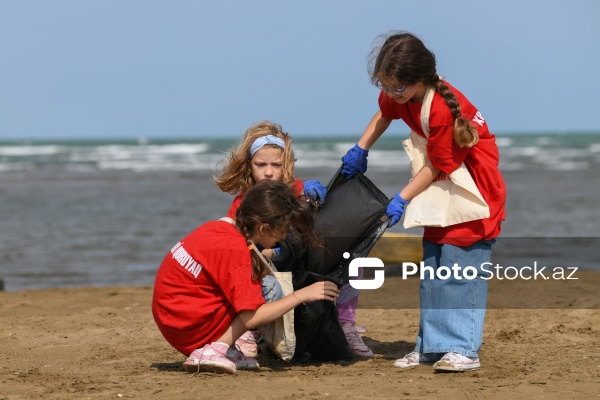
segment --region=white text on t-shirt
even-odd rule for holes
[[[178,242],[171,250],[172,256],[184,269],[192,274],[196,279],[202,269],[202,265],[195,260],[183,247],[183,242]]]

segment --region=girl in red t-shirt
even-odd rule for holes
[[[253,248],[255,244],[267,248],[274,246],[276,242],[285,238],[289,226],[294,225],[313,246],[319,244],[314,227],[314,217],[299,205],[287,185],[279,182],[268,182],[263,185],[249,189],[237,212],[235,225],[226,221],[215,221],[204,224],[174,246],[164,259],[157,273],[155,281],[152,304],[153,316],[162,334],[172,346],[189,357],[184,363],[184,368],[189,372],[206,371],[235,373],[238,368],[250,369],[259,368],[256,360],[245,357],[231,346],[245,332],[277,319],[301,303],[322,300],[334,300],[340,294],[337,286],[330,281],[319,282],[296,291],[285,297],[266,303],[261,290],[261,280],[272,277],[267,274],[267,268]]]
[[[294,177],[294,154],[291,147],[291,137],[283,131],[280,125],[267,121],[263,121],[250,127],[245,133],[240,144],[232,150],[229,158],[223,169],[221,177],[214,179],[217,185],[222,191],[230,193],[236,196],[228,213],[229,218],[235,218],[235,213],[246,191],[257,183],[274,180],[283,182],[291,187],[300,202],[306,202],[306,197],[323,202],[326,195],[326,189],[319,181],[311,180],[304,182]],[[373,353],[362,340],[355,324],[356,311],[358,303],[358,291],[347,284],[341,287],[341,293],[337,303],[338,316],[347,340],[354,354],[363,357],[373,357]],[[256,338],[250,331],[240,338],[238,344],[245,354],[254,355],[256,351]],[[287,255],[281,253],[281,247],[273,247],[262,250],[263,255],[273,260],[276,267]]]
[[[390,125],[393,119],[401,119],[417,134],[427,138],[426,152],[429,161],[393,199],[387,209],[390,227],[399,221],[409,201],[437,179],[443,179],[464,163],[491,211],[488,218],[442,227],[424,227],[424,264],[435,269],[474,266],[481,273],[481,267],[491,259],[491,246],[501,229],[501,222],[505,217],[504,207],[506,196],[504,183],[498,167],[499,154],[494,135],[489,132],[487,124],[475,106],[460,92],[438,76],[434,54],[428,50],[420,39],[407,32],[390,34],[381,46],[373,50],[370,66],[372,83],[380,89],[379,108],[356,145],[342,159],[344,164],[342,172],[347,176],[366,171],[368,150]],[[488,282],[478,275],[475,279],[440,279],[436,273],[432,278],[421,280],[420,294],[421,308],[419,333],[414,351],[395,362],[396,367],[407,367],[420,364],[434,364],[434,369],[442,371],[459,371],[480,369],[478,354],[482,341]],[[432,88],[434,92],[429,119],[429,138],[421,126],[421,106],[428,88]]]

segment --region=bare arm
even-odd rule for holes
[[[310,302],[320,300],[328,300],[332,301],[339,296],[339,290],[336,285],[328,281],[318,282],[297,291],[279,300],[270,303],[264,304],[254,311],[248,310],[241,311],[239,315],[246,329],[252,329],[270,322],[280,317],[301,303]]]
[[[400,196],[406,200],[410,200],[427,187],[431,183],[432,183],[439,174],[441,170],[435,168],[429,161],[404,188],[400,193]]]
[[[381,111],[378,111],[374,116],[368,125],[358,142],[359,147],[365,150],[369,150],[371,147],[387,129],[393,120],[391,120],[383,117]]]

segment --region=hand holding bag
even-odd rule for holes
[[[404,216],[403,228],[408,228],[425,226],[444,227],[464,222],[487,218],[490,214],[489,208],[463,162],[459,167],[449,175],[442,175],[413,198],[407,207]],[[402,142],[410,161],[413,178],[429,162],[426,150],[427,139],[411,131],[408,139]],[[426,137],[429,137],[429,116],[434,93],[434,89],[429,87],[424,97],[421,112],[421,125]]]

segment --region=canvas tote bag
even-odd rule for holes
[[[285,361],[290,361],[294,355],[296,345],[296,341],[294,327],[294,308],[281,317],[271,322],[258,327],[258,329],[270,349],[280,358]],[[257,253],[262,262],[266,265],[270,275],[274,276],[281,286],[284,297],[290,294],[294,291],[292,281],[292,272],[278,272],[271,260],[266,260],[254,245],[252,250]],[[228,217],[219,219],[235,225],[235,221]]]
[[[411,200],[406,209],[404,216],[404,228],[428,226],[435,227],[444,227],[464,222],[487,218],[490,214],[488,206],[477,187],[465,165],[462,163],[455,171],[439,180],[433,182]],[[421,112],[421,125],[426,139],[411,130],[408,140],[403,141],[403,146],[409,158],[413,177],[429,162],[426,151],[426,146],[429,135],[429,118],[434,92],[433,88],[429,87],[424,97]]]

